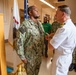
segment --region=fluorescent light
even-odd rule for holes
[[[44,0],[39,0],[42,2],[52,8],[55,9],[55,7]]]

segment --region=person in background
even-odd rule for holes
[[[76,73],[76,46],[75,48],[72,55],[73,57],[72,62],[69,68],[69,71],[72,71],[74,69]],[[76,27],[76,23],[74,23],[75,25]]]
[[[76,46],[75,48],[72,55],[73,57],[72,62],[69,68],[69,71],[72,71],[74,69],[76,73]]]
[[[69,67],[72,62],[72,54],[76,45],[76,28],[72,21],[70,17],[71,13],[71,11],[68,5],[62,5],[57,7],[59,8],[57,9],[55,17],[56,17],[57,21],[58,22],[62,25],[64,25],[60,28],[58,28],[52,39],[51,39],[49,43],[50,45],[50,50],[55,50],[54,56],[53,59],[51,66],[51,75],[68,75]]]
[[[52,27],[51,32],[52,34],[56,34],[54,33],[58,30],[57,29],[61,27],[60,23],[57,22],[56,18],[54,18],[54,22],[52,23]]]
[[[44,22],[42,23],[45,33],[44,43],[45,45],[45,57],[48,57],[48,40],[46,38],[47,35],[51,33],[52,26],[49,22],[48,24],[48,20],[47,17],[44,17]]]
[[[36,6],[30,6],[28,9],[28,13],[30,17],[29,19],[25,19],[25,21],[23,21],[23,22],[19,28],[17,32],[17,35],[15,36],[17,36],[14,43],[14,47],[17,53],[21,59],[24,63],[27,75],[38,75],[42,59],[42,52],[44,49],[44,30],[42,26],[41,22],[38,21],[39,16],[40,16],[38,12],[38,10]]]
[[[50,37],[52,38],[57,30],[57,29],[61,27],[60,22],[59,24],[54,16],[54,22],[52,23],[52,27]],[[55,53],[53,49],[53,55]]]

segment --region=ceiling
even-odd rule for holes
[[[57,7],[60,5],[62,5],[66,2],[64,1],[53,0],[45,0],[45,1],[54,6]],[[45,6],[43,7],[48,7],[48,6],[41,2],[40,1],[41,0],[36,0],[38,1],[42,4],[41,5]]]

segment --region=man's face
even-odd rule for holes
[[[36,7],[33,7],[33,10],[31,11],[32,17],[34,17],[36,19],[40,17],[38,10]]]
[[[63,18],[63,12],[58,9],[56,12],[55,17],[58,22],[62,22]]]
[[[44,23],[47,23],[47,17],[44,17]]]

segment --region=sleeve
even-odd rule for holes
[[[67,37],[68,36],[67,31],[67,30],[63,28],[59,28],[56,32],[52,39],[50,40],[50,44],[56,49],[60,46]]]
[[[52,22],[52,24],[51,33],[55,33],[53,31],[53,26],[54,26]]]
[[[49,25],[49,29],[48,27],[49,31],[49,35],[50,34],[52,29],[52,25],[50,23]]]
[[[17,38],[16,38],[14,46],[15,46],[15,49],[17,53],[23,61],[24,58],[25,59],[24,51],[24,47],[25,41],[27,38],[27,29],[24,24],[24,22],[20,27],[17,32]]]
[[[55,29],[54,25],[52,23],[51,33],[55,33],[54,29]]]

